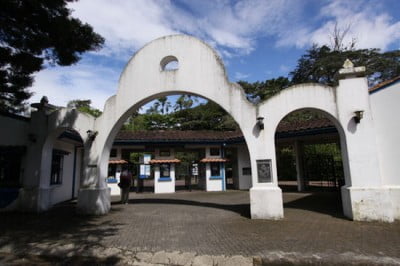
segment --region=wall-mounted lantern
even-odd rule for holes
[[[263,130],[264,128],[264,121],[263,123],[264,117],[260,117],[262,116],[258,117],[257,118],[257,125],[259,129],[259,130]]]
[[[355,122],[355,123],[359,124],[357,123],[361,123],[360,122],[363,117],[364,112],[363,110],[359,110],[354,112],[354,116],[353,118]]]
[[[88,130],[87,132],[89,140],[92,141],[94,141],[97,135],[98,135],[98,131],[96,131]]]

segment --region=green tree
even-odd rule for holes
[[[192,95],[188,95],[184,94],[185,95],[182,95],[177,99],[175,104],[174,107],[174,111],[180,111],[192,107],[194,103],[197,99],[196,97],[192,98]]]
[[[336,86],[338,83],[337,74],[340,68],[341,69],[344,62],[348,57],[356,66],[366,66],[366,73],[369,83],[371,86],[386,80],[391,79],[400,75],[400,50],[384,52],[382,52],[378,49],[363,49],[355,50],[351,49],[337,50],[332,49],[327,46],[320,46],[314,45],[299,59],[296,68],[290,73],[291,79],[291,84],[296,84],[300,83],[313,82],[319,83],[331,86]]]
[[[47,66],[57,65],[64,66],[76,63],[80,58],[81,54],[87,51],[99,49],[104,42],[103,38],[92,30],[91,26],[83,23],[78,19],[71,17],[71,10],[65,5],[74,0],[2,0],[0,11],[0,110],[11,112],[17,112],[23,109],[25,101],[30,98],[31,94],[27,88],[33,84],[33,74]]]
[[[261,82],[259,81],[251,83],[244,81],[238,81],[244,90],[250,101],[256,102],[259,101],[263,101],[269,98],[278,93],[289,86],[290,82],[288,78],[284,77],[279,77],[275,79],[266,80]]]
[[[82,100],[76,99],[78,100],[72,100],[68,102],[67,107],[72,108],[74,108],[80,111],[91,115],[95,117],[99,117],[102,113],[100,110],[95,108],[91,106],[91,100]]]
[[[175,129],[186,130],[235,130],[239,128],[236,123],[230,115],[221,107],[217,104],[210,101],[205,104],[202,104],[193,108],[185,109],[171,114],[175,117],[176,123]]]
[[[183,109],[178,111],[164,114],[155,112],[147,112],[144,114],[134,113],[124,125],[122,130],[131,130],[135,131],[144,130],[235,130],[239,128],[236,123],[230,115],[218,105],[213,102],[209,102],[196,106],[197,107]]]

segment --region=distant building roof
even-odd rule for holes
[[[400,76],[394,78],[380,83],[374,86],[369,89],[369,93],[371,93],[371,94],[376,92],[387,87],[392,84],[398,81],[400,81]]]
[[[165,130],[156,130],[154,131],[120,131],[117,135],[114,142],[117,143],[132,142],[143,143],[141,142],[151,143],[170,142],[181,143],[209,143],[225,141],[230,142],[240,141],[241,143],[243,140],[243,134],[239,131],[213,131],[209,130],[193,131]]]
[[[225,162],[229,161],[225,158],[204,158],[199,161],[202,163],[206,163],[211,162],[209,163],[216,162]]]
[[[213,131],[209,130],[193,131],[165,130],[155,130],[153,131],[120,131],[115,138],[114,144],[147,144],[152,143],[156,144],[163,143],[181,143],[190,144],[219,143],[223,142],[228,143],[244,143],[244,138],[241,131]],[[329,133],[335,133],[337,131],[333,123],[328,119],[324,118],[298,122],[288,122],[282,121],[277,128],[276,136],[284,138],[290,136],[305,135]]]
[[[109,164],[126,164],[129,163],[125,160],[120,159],[116,159],[114,160],[109,160]]]
[[[153,159],[148,162],[151,164],[157,164],[172,163],[179,163],[182,161],[180,160],[175,158],[173,159]]]
[[[313,129],[317,129],[334,127],[334,125],[330,120],[325,118],[320,118],[322,119],[315,119],[304,121],[289,122],[283,121],[280,122],[277,129],[277,133],[292,132],[308,130]]]

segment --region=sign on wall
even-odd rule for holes
[[[272,176],[271,159],[266,159],[264,160],[257,160],[257,169],[258,179],[258,183],[268,183],[272,182]]]
[[[146,178],[150,177],[151,171],[151,165],[149,165],[141,164],[140,167],[140,173],[139,177],[142,178]]]
[[[194,176],[198,176],[198,172],[199,172],[198,168],[198,164],[197,163],[193,163],[192,166],[191,171],[192,169],[192,175]]]

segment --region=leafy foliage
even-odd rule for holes
[[[102,113],[101,111],[91,106],[91,100],[72,100],[68,102],[67,107],[72,108],[74,108],[84,113],[90,114],[91,115],[95,117],[99,117]]]
[[[250,101],[254,102],[263,101],[278,93],[289,86],[298,84],[311,82],[334,86],[338,85],[338,79],[337,74],[346,59],[350,59],[356,66],[365,66],[368,80],[370,87],[383,81],[391,79],[400,75],[400,50],[382,52],[378,49],[354,49],[355,40],[353,40],[348,47],[343,45],[343,39],[348,29],[342,32],[336,28],[332,38],[332,48],[325,45],[321,46],[314,45],[303,55],[299,58],[296,68],[288,74],[290,78],[283,77],[250,83],[245,81],[237,82],[242,86]]]
[[[237,82],[241,85],[249,99],[253,102],[262,101],[267,99],[278,93],[289,86],[290,82],[288,78],[284,77],[279,77],[275,79],[266,80],[261,82],[259,81],[252,83],[247,82],[242,80]]]
[[[342,68],[343,62],[348,58],[357,66],[366,66],[366,74],[370,85],[374,85],[381,82],[395,77],[400,75],[400,51],[390,51],[381,53],[379,49],[341,50],[333,50],[326,46],[319,47],[315,45],[305,53],[298,61],[296,68],[290,73],[291,78],[291,84],[296,84],[300,83],[313,82],[320,83],[331,86],[336,86],[338,83],[337,74],[339,69]]]
[[[125,130],[131,130],[135,131],[142,130],[166,130],[170,129],[177,130],[234,130],[238,128],[236,123],[231,116],[218,105],[215,103],[210,101],[205,104],[199,105],[193,108],[187,108],[174,112],[162,114],[160,108],[157,113],[153,111],[143,114],[135,113],[122,128]]]
[[[17,112],[23,108],[24,101],[28,99],[32,94],[26,89],[34,83],[32,74],[42,69],[46,65],[54,65],[67,66],[75,63],[80,59],[80,55],[87,51],[99,49],[105,41],[101,36],[94,32],[91,26],[71,17],[71,11],[66,6],[71,0],[2,0],[0,11],[0,109],[4,111]]]

